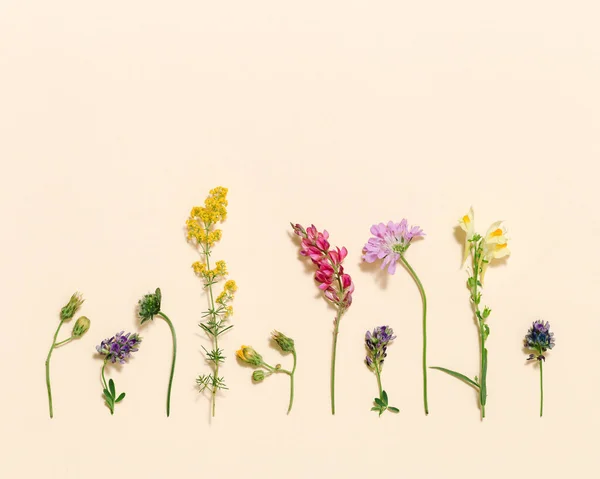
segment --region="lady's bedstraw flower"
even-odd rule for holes
[[[310,258],[317,268],[314,279],[319,283],[319,289],[323,291],[325,298],[336,308],[337,312],[334,322],[333,345],[331,372],[331,404],[332,414],[335,414],[335,369],[337,338],[341,318],[352,303],[352,297],[354,290],[354,284],[350,276],[345,273],[342,263],[348,253],[346,247],[332,249],[329,240],[329,235],[327,231],[319,232],[313,224],[306,229],[299,224],[290,223],[295,233],[301,238],[300,254]]]
[[[401,262],[412,276],[418,288],[422,298],[423,308],[422,327],[423,331],[422,360],[423,390],[423,396],[425,415],[429,413],[427,387],[427,327],[426,323],[427,309],[426,295],[422,284],[416,273],[407,261],[405,255],[413,240],[426,236],[420,226],[409,226],[406,219],[402,219],[400,223],[390,221],[386,224],[382,223],[376,224],[371,227],[370,231],[373,236],[368,240],[363,249],[363,260],[368,263],[373,263],[378,260],[382,260],[381,269],[387,268],[389,274],[395,274],[397,262]]]
[[[166,413],[168,418],[170,415],[170,402],[173,378],[174,374],[177,350],[177,343],[175,329],[170,319],[161,310],[161,303],[162,297],[160,288],[156,288],[155,293],[146,294],[138,301],[138,315],[141,319],[141,324],[144,324],[146,321],[153,320],[154,316],[158,316],[165,320],[171,332],[173,345],[171,367],[167,395]]]
[[[388,410],[395,413],[399,413],[399,409],[388,405],[388,394],[382,389],[381,378],[381,372],[384,360],[387,356],[387,349],[390,342],[396,338],[392,329],[388,326],[380,326],[373,329],[373,332],[367,331],[365,335],[365,345],[367,352],[365,360],[368,367],[376,374],[379,392],[379,397],[374,399],[375,404],[370,410],[378,412],[380,417],[384,411]]]
[[[125,392],[117,396],[115,385],[112,378],[107,384],[105,374],[105,369],[108,362],[125,364],[126,360],[130,358],[132,353],[137,352],[142,339],[135,333],[130,333],[124,334],[123,330],[114,336],[104,340],[96,348],[97,352],[104,357],[101,375],[103,386],[103,395],[106,403],[109,408],[111,415],[114,414],[114,406],[125,398]]]
[[[535,354],[530,354],[527,360],[535,360],[539,363],[540,377],[540,418],[543,414],[544,395],[543,390],[543,364],[546,360],[544,353],[555,346],[554,332],[553,334],[550,330],[550,323],[539,320],[533,322],[526,335],[524,341],[524,348],[535,351]]]
[[[294,340],[286,336],[282,333],[274,330],[271,334],[272,339],[284,353],[292,353],[293,359],[293,367],[291,371],[282,368],[280,364],[272,366],[264,361],[263,357],[250,346],[242,345],[240,349],[236,352],[236,356],[243,362],[256,369],[252,374],[252,380],[257,383],[263,381],[268,377],[275,373],[283,373],[290,376],[290,397],[288,409],[288,415],[292,408],[294,396],[294,376],[296,368],[296,364],[297,360]]]
[[[485,409],[487,397],[487,358],[488,352],[485,346],[490,330],[487,321],[492,310],[486,306],[481,310],[481,288],[483,287],[484,277],[488,266],[492,260],[501,258],[510,254],[506,229],[501,221],[493,223],[488,229],[484,237],[475,232],[474,225],[474,213],[471,207],[469,212],[459,220],[459,226],[466,233],[465,240],[465,253],[463,259],[463,263],[470,254],[472,260],[471,265],[474,273],[467,279],[467,285],[470,291],[470,298],[476,318],[479,331],[480,351],[480,374],[473,379],[455,371],[439,367],[433,367],[459,379],[478,390],[481,419],[485,418]]]
[[[69,301],[61,310],[59,315],[60,321],[53,338],[53,341],[45,362],[46,378],[46,382],[48,397],[50,418],[53,418],[53,411],[52,394],[50,376],[50,359],[55,348],[63,345],[75,339],[82,337],[90,329],[90,320],[84,316],[79,317],[75,323],[72,330],[71,336],[63,341],[57,342],[57,338],[63,323],[73,318],[82,305],[84,300],[80,292],[76,292],[71,297]]]
[[[212,366],[212,374],[198,376],[197,381],[200,391],[208,390],[211,396],[212,410],[212,415],[215,416],[216,398],[217,391],[227,389],[223,377],[219,377],[219,369],[225,358],[218,344],[220,336],[234,326],[227,324],[227,320],[233,315],[233,307],[229,304],[233,299],[238,287],[233,280],[226,281],[222,292],[216,295],[213,286],[228,275],[227,265],[223,260],[217,261],[213,270],[210,261],[212,248],[222,237],[222,231],[216,228],[217,223],[226,220],[228,202],[226,198],[228,190],[222,186],[212,189],[203,206],[194,206],[186,223],[187,229],[187,239],[199,249],[201,256],[201,260],[192,264],[193,270],[202,280],[207,291],[209,300],[209,309],[203,312],[204,321],[198,324],[212,340],[213,347],[211,351],[205,351],[207,360]]]

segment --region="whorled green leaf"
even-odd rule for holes
[[[388,410],[394,413],[398,413],[400,412],[398,408],[390,406],[388,406],[387,410]]]

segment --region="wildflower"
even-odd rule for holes
[[[225,324],[234,312],[232,306],[227,304],[233,299],[233,293],[238,289],[234,281],[227,281],[224,286],[224,290],[217,296],[212,289],[215,284],[226,277],[228,273],[226,262],[221,260],[216,261],[215,268],[211,270],[210,261],[212,248],[222,237],[222,231],[216,227],[217,223],[222,222],[226,219],[228,202],[226,198],[228,192],[227,188],[217,187],[210,190],[209,195],[205,200],[204,206],[194,206],[186,223],[188,240],[198,247],[202,256],[201,260],[194,263],[192,267],[195,273],[203,279],[204,287],[207,291],[210,304],[208,310],[203,312],[204,321],[198,324],[211,339],[213,346],[212,351],[206,351],[206,357],[212,368],[211,374],[200,375],[197,379],[200,391],[209,390],[211,394],[212,414],[215,415],[216,401],[216,394],[219,389],[227,389],[223,377],[219,377],[219,369],[225,358],[218,344],[218,338],[234,326]]]
[[[282,351],[287,352],[291,352],[295,350],[294,340],[286,336],[282,333],[274,329],[271,334],[272,338],[278,345]]]
[[[74,339],[80,338],[90,327],[90,321],[86,316],[81,316],[76,322],[72,330],[71,336],[64,340],[57,342],[58,335],[64,322],[73,318],[73,317],[83,304],[84,300],[80,292],[75,292],[70,298],[68,303],[62,308],[59,315],[60,319],[59,323],[54,335],[52,343],[45,362],[46,380],[49,408],[49,412],[50,418],[53,418],[53,411],[52,392],[50,374],[50,361],[54,349],[70,342]]]
[[[482,289],[486,271],[491,261],[509,255],[507,232],[501,220],[492,224],[483,237],[475,232],[473,208],[470,208],[469,213],[459,220],[459,226],[466,233],[465,242],[465,251],[462,263],[470,254],[471,258],[472,275],[467,279],[467,286],[470,292],[470,299],[474,309],[479,335],[480,348],[479,375],[472,379],[465,375],[442,367],[432,367],[454,377],[475,388],[479,393],[479,404],[481,419],[485,418],[485,408],[487,401],[487,375],[488,351],[486,347],[486,342],[490,332],[488,321],[491,311],[490,307],[481,308]]]
[[[141,324],[149,320],[153,320],[154,315],[160,314],[161,304],[161,293],[160,288],[157,288],[154,294],[148,294],[144,295],[142,299],[138,303],[139,307],[138,314],[140,318],[142,318]]]
[[[68,303],[61,309],[60,316],[61,320],[65,321],[71,319],[76,313],[84,302],[81,293],[75,292],[71,297]]]
[[[252,347],[243,345],[236,353],[240,360],[251,365],[256,369],[252,374],[252,380],[255,382],[261,382],[273,374],[282,373],[290,376],[290,398],[287,412],[289,414],[292,408],[294,396],[294,376],[296,368],[297,358],[293,339],[286,336],[282,333],[274,330],[271,334],[272,338],[279,346],[282,352],[291,352],[293,357],[293,367],[291,371],[282,368],[280,364],[272,366],[264,361],[263,359]]]
[[[290,223],[295,234],[301,237],[300,254],[309,258],[317,267],[314,279],[319,283],[318,287],[323,293],[326,299],[335,306],[337,313],[334,321],[332,363],[331,368],[331,404],[332,414],[335,414],[335,366],[337,339],[340,320],[352,303],[352,297],[354,290],[354,284],[350,276],[344,270],[342,263],[348,253],[346,247],[330,249],[329,234],[326,230],[320,231],[313,225],[305,229],[302,225]]]
[[[465,237],[463,259],[462,263],[464,264],[470,253],[471,240],[475,234],[474,227],[474,212],[472,207],[470,207],[469,212],[465,215],[459,220],[459,225],[462,230],[466,233]]]
[[[87,317],[82,316],[77,319],[72,330],[72,337],[78,338],[82,336],[89,330],[91,322]]]
[[[372,332],[367,331],[365,335],[365,346],[367,351],[367,355],[365,361],[368,367],[376,374],[379,392],[379,397],[374,399],[374,405],[371,410],[379,413],[380,417],[385,410],[397,413],[400,409],[388,405],[388,394],[382,389],[381,380],[381,372],[384,360],[387,356],[387,349],[390,342],[396,338],[392,329],[388,326],[380,326],[375,328]]]
[[[103,396],[112,416],[114,413],[114,406],[125,398],[125,392],[117,395],[114,381],[111,378],[107,383],[105,375],[105,369],[108,362],[114,363],[118,362],[125,365],[126,360],[130,358],[132,353],[138,351],[142,339],[135,333],[129,333],[125,334],[122,330],[114,336],[103,341],[96,348],[99,354],[104,355],[103,365],[101,371],[101,376],[103,388]]]
[[[538,320],[533,322],[526,335],[524,341],[525,348],[535,351],[536,354],[530,354],[527,360],[537,360],[540,372],[540,417],[543,416],[544,395],[543,386],[543,364],[546,358],[543,353],[555,346],[554,334],[550,330],[550,323]]]
[[[260,366],[263,362],[262,356],[257,352],[250,346],[242,345],[240,349],[236,353],[237,357],[244,362],[256,367]]]
[[[119,362],[123,365],[133,352],[137,352],[142,339],[137,333],[130,333],[124,334],[123,330],[114,336],[103,341],[95,348],[100,354],[105,355],[105,361],[110,361],[113,363]]]
[[[167,315],[161,311],[161,303],[162,297],[160,288],[156,288],[155,293],[151,294],[145,294],[138,302],[138,314],[141,319],[141,324],[143,324],[149,320],[153,320],[154,316],[158,316],[165,320],[171,332],[173,345],[172,352],[172,357],[170,375],[168,385],[166,409],[167,418],[170,416],[170,402],[177,350],[177,343],[175,330],[173,324]]]
[[[381,269],[388,267],[388,273],[393,274],[395,273],[397,263],[408,249],[413,239],[424,236],[425,235],[421,228],[417,226],[408,227],[407,220],[403,219],[400,223],[396,223],[389,221],[387,225],[381,223],[372,226],[370,231],[373,235],[364,246],[363,253],[364,251],[363,259],[368,263],[372,263],[379,259],[383,259]]]
[[[403,219],[398,223],[390,221],[386,224],[382,223],[376,224],[371,227],[370,231],[373,236],[368,240],[363,249],[363,260],[368,263],[372,263],[378,260],[382,260],[381,269],[387,268],[389,274],[395,274],[397,262],[401,262],[412,276],[420,292],[423,306],[422,323],[423,334],[422,357],[423,397],[425,415],[429,413],[427,387],[427,329],[426,322],[427,306],[426,295],[422,283],[414,270],[408,262],[405,255],[414,239],[424,237],[426,233],[418,226],[409,226],[407,219]]]

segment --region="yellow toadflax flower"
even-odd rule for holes
[[[506,229],[502,221],[497,221],[490,226],[482,242],[482,249],[483,249],[481,269],[481,282],[483,283],[486,270],[492,259],[499,259],[509,255],[510,251],[508,247],[508,239]]]
[[[473,237],[475,233],[474,228],[474,212],[472,207],[470,207],[469,212],[465,215],[459,220],[459,225],[462,230],[466,232],[465,240],[463,260],[463,265],[469,255],[471,248],[471,243],[470,241]]]

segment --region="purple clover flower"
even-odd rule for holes
[[[365,335],[365,345],[367,349],[367,355],[365,361],[368,367],[380,369],[385,357],[387,357],[387,347],[390,342],[396,338],[393,332],[393,329],[388,326],[381,326],[374,328],[373,332],[367,331]]]
[[[366,262],[372,263],[379,259],[383,259],[381,269],[384,269],[387,265],[389,274],[394,274],[396,269],[396,264],[409,247],[411,242],[414,238],[423,237],[425,234],[421,228],[417,226],[413,226],[409,227],[406,219],[402,219],[401,223],[395,223],[390,221],[386,224],[380,223],[371,227],[370,231],[373,237],[368,240],[363,249],[363,258]]]
[[[537,358],[534,354],[530,355],[528,359],[546,360],[542,353],[555,346],[554,332],[553,334],[550,330],[550,323],[539,320],[533,322],[526,335],[524,341],[524,346],[529,349],[537,351],[539,355]]]
[[[107,361],[109,360],[113,363],[119,362],[119,363],[124,364],[131,355],[131,353],[138,351],[142,338],[136,333],[131,333],[123,334],[124,330],[114,336],[103,341],[96,348],[99,353],[105,355]]]

